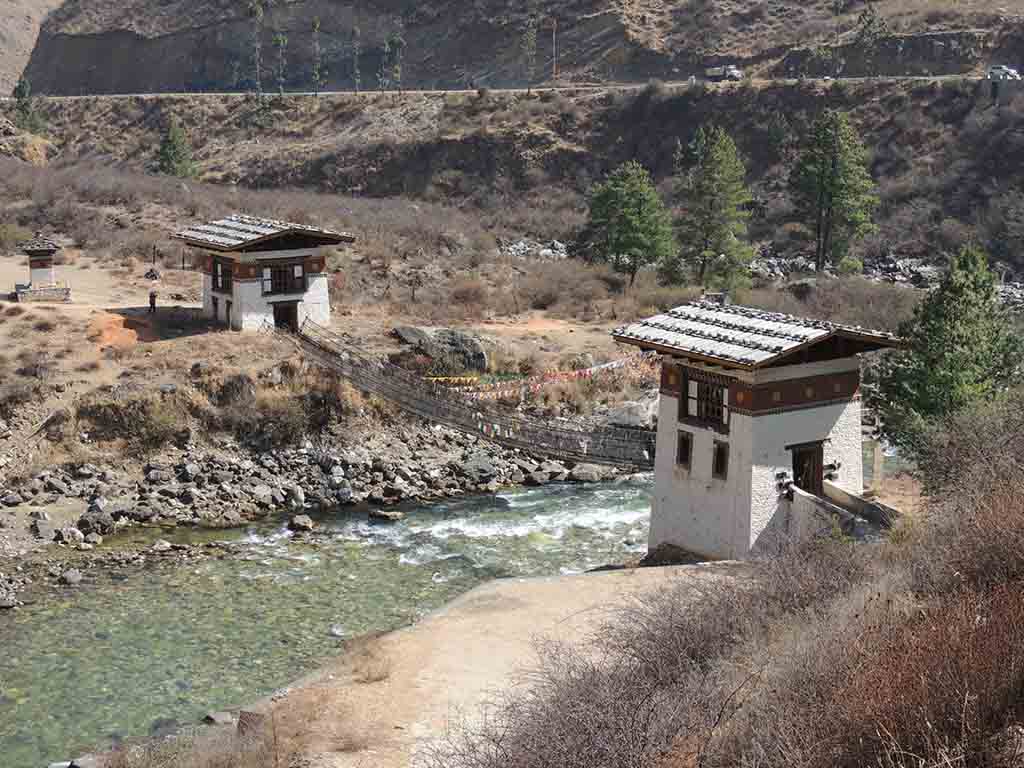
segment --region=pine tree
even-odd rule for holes
[[[362,53],[361,48],[361,31],[358,25],[353,28],[352,58],[354,89],[357,94],[361,89],[361,69],[360,62]]]
[[[693,158],[693,169],[677,184],[677,194],[682,201],[683,212],[677,222],[677,231],[681,245],[682,262],[690,266],[698,283],[704,287],[713,282],[721,286],[733,287],[746,275],[752,255],[752,248],[745,242],[749,212],[746,207],[753,199],[745,183],[746,169],[733,140],[725,130],[716,126],[699,128],[691,147]],[[682,276],[682,264],[670,259],[662,265],[662,280],[668,282],[678,282]]]
[[[262,38],[264,18],[264,8],[262,0],[249,0],[248,7],[252,22],[252,58],[253,62],[255,86],[257,94],[262,97],[263,93],[262,84]]]
[[[158,168],[161,173],[182,178],[192,178],[196,172],[192,156],[191,146],[187,136],[177,119],[172,117],[167,130],[162,139],[158,154]]]
[[[31,85],[27,77],[21,76],[12,92],[16,102],[15,121],[16,126],[22,130],[30,133],[39,134],[45,129],[45,122],[36,109],[36,102],[32,94]]]
[[[323,57],[320,38],[321,24],[319,17],[315,17],[312,23],[312,75],[314,94],[318,97],[322,88],[326,85],[327,75],[327,67]]]
[[[382,47],[381,55],[378,66],[377,77],[378,88],[381,93],[385,92],[389,86],[390,66],[391,58],[390,37],[385,37]]]
[[[391,57],[390,70],[391,84],[402,94],[402,85],[404,54],[406,42],[404,36],[404,27],[401,19],[396,19],[394,29],[390,37],[386,51],[390,49]]]
[[[536,72],[536,64],[538,45],[538,37],[539,19],[535,13],[531,13],[524,29],[522,41],[523,60],[525,69],[525,75],[529,95],[531,91]]]
[[[829,260],[838,261],[845,255],[850,243],[873,230],[872,215],[878,203],[875,185],[868,168],[868,153],[845,113],[828,110],[812,126],[809,142],[789,179],[798,210],[807,218],[815,234],[816,243],[815,258],[816,270],[821,271]]]
[[[857,32],[854,44],[862,51],[869,70],[874,70],[874,62],[881,40],[888,36],[890,32],[885,18],[879,14],[871,0],[867,1],[857,21]]]
[[[637,161],[629,161],[611,173],[604,182],[598,185],[591,196],[589,229],[593,239],[593,259],[610,263],[616,271],[629,275],[631,287],[640,268],[674,257],[678,248],[672,228],[671,216],[660,198],[647,170]]]
[[[872,399],[882,418],[884,435],[912,457],[926,427],[973,404],[992,400],[1019,379],[1024,347],[996,293],[994,276],[988,266],[988,255],[981,249],[970,245],[952,258],[949,271],[937,289],[927,295],[900,331],[906,347],[884,362],[878,377],[878,392]]]
[[[277,31],[274,36],[273,42],[277,50],[277,73],[278,94],[283,97],[284,94],[286,75],[286,58],[288,39],[286,35],[281,31]]]

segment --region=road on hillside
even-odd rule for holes
[[[643,89],[648,86],[649,82],[590,84],[544,86],[529,88],[493,88],[486,86],[470,89],[435,89],[423,90],[413,89],[380,91],[375,89],[322,91],[318,94],[311,91],[285,91],[285,97],[297,97],[377,96],[383,93],[402,96],[421,95],[473,94],[484,89],[495,94],[518,94],[573,91],[623,91]],[[715,82],[699,79],[697,83],[713,87],[736,87],[748,83],[757,86],[780,85],[793,85],[803,82],[826,84],[838,82],[850,83],[869,82],[898,82],[917,81],[926,82],[956,80],[986,80],[982,75],[942,75],[938,76],[898,76],[876,77],[752,79],[744,82]],[[237,92],[194,91],[190,92],[126,93],[105,93],[81,95],[59,95],[55,96],[36,94],[37,98],[56,101],[101,98],[126,99],[188,98],[197,97],[244,98],[252,96],[254,92]],[[661,81],[665,87],[675,89],[691,87],[690,80],[676,81]],[[264,95],[270,97],[279,95],[274,91],[265,91]],[[13,97],[0,97],[0,101],[14,101]]]

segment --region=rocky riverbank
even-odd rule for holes
[[[0,488],[0,538],[21,546],[14,551],[23,553],[52,542],[66,550],[88,553],[103,545],[104,539],[132,526],[230,528],[273,515],[293,514],[296,529],[308,527],[301,516],[310,511],[345,509],[385,524],[402,518],[402,503],[431,503],[471,493],[492,493],[504,487],[562,482],[601,482],[616,474],[612,469],[582,464],[571,466],[508,450],[442,426],[415,425],[369,435],[357,444],[335,447],[335,442],[306,443],[299,447],[256,452],[225,440],[216,447],[173,448],[129,471],[84,463],[45,470],[20,487]],[[0,575],[0,608],[15,607],[28,578],[11,568],[7,576]],[[102,567],[108,556],[97,551],[94,563]],[[59,562],[43,569],[64,572]],[[55,509],[72,510],[70,514],[51,513]]]

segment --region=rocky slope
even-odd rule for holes
[[[48,13],[61,5],[62,0],[0,0],[0,71],[0,96],[7,96],[12,90],[29,59],[30,55],[36,44],[42,22]]]
[[[654,77],[681,79],[723,59],[742,60],[755,69],[779,59],[790,47],[834,39],[836,28],[828,0],[760,0],[629,0],[540,0],[536,5],[546,22],[539,35],[538,79],[551,75],[554,44],[549,22],[557,22],[559,77],[569,81],[634,81]],[[59,94],[173,92],[252,88],[253,26],[243,3],[225,0],[171,0],[155,6],[142,0],[118,0],[102,3],[67,0],[45,21],[26,71],[41,92]],[[373,89],[385,42],[401,27],[406,44],[402,80],[410,88],[447,88],[472,84],[499,87],[524,83],[521,41],[527,5],[496,0],[471,4],[444,2],[428,5],[399,0],[371,4],[339,4],[330,0],[287,0],[269,6],[262,29],[265,88],[276,88],[274,35],[281,30],[287,37],[286,88],[311,90],[312,21],[319,17],[328,89],[347,89],[353,85],[353,29],[360,28],[362,86]],[[982,0],[965,0],[952,6],[932,0],[884,0],[877,4],[895,31],[921,32],[969,27],[994,30],[1006,27],[1005,13]],[[840,34],[850,35],[861,6],[852,0],[838,23]]]

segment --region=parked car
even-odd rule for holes
[[[743,70],[734,65],[727,65],[725,66],[708,68],[706,71],[706,76],[708,80],[717,81],[739,81],[743,80],[744,76]]]
[[[993,80],[1022,80],[1021,74],[1017,70],[1005,65],[993,65],[988,72],[988,79]]]

